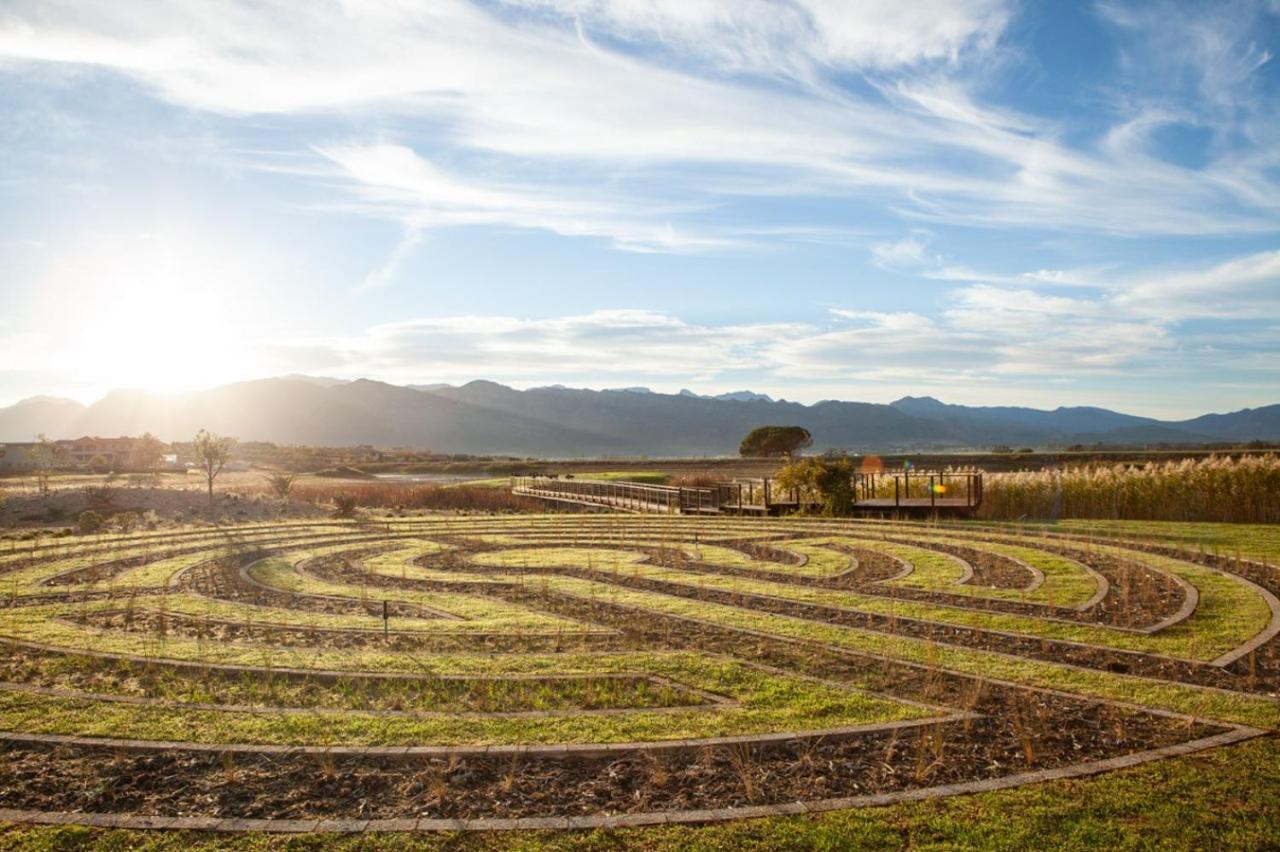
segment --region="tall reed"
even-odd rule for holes
[[[1063,469],[986,474],[979,517],[996,520],[1069,518],[1264,523],[1280,523],[1280,456],[1268,454],[1259,456],[1215,457],[1139,465],[1119,464],[1088,465]]]

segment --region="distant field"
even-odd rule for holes
[[[91,824],[131,844],[130,829],[382,832],[379,843],[397,844],[395,832],[498,828],[606,831],[621,846],[840,844],[899,826],[911,836],[1044,844],[1044,808],[1098,840],[1211,835],[1206,814],[1176,812],[1142,780],[1160,777],[1174,798],[1200,788],[1247,845],[1275,827],[1274,739],[1255,739],[1280,727],[1280,614],[1277,542],[1267,526],[1089,523],[1048,525],[931,524],[811,519],[698,519],[675,516],[442,514],[371,521],[297,520],[0,543],[0,740],[0,820]],[[61,826],[0,832],[0,845],[105,839]],[[533,833],[501,837],[573,846],[594,835]],[[1124,816],[1145,810],[1169,821],[1162,831]],[[1254,767],[1252,785],[1232,785],[1243,765]],[[929,803],[866,810],[921,797]]]

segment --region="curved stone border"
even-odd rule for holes
[[[1080,604],[1063,608],[1081,612],[1085,612],[1101,603],[1110,591],[1110,581],[1094,568],[1077,559],[1047,550],[1043,552],[1047,552],[1073,563],[1094,580],[1096,591],[1090,598]],[[954,538],[957,544],[981,550],[981,544],[999,544],[1003,542],[992,542],[968,536],[949,535],[940,530],[935,530],[934,534],[945,539]],[[1015,557],[1005,556],[1019,562],[1039,576],[1039,580],[1024,591],[1031,591],[1039,587],[1045,580],[1043,572]],[[922,547],[928,546],[911,539],[895,538],[881,533],[882,540],[894,543],[907,544]],[[1037,549],[1033,545],[1011,545]]]
[[[144,564],[187,556],[195,556],[209,551],[209,558],[200,560],[200,564],[225,556],[228,548],[241,547],[254,550],[271,551],[293,549],[300,543],[308,547],[329,542],[343,542],[351,540],[350,536],[339,532],[327,532],[313,535],[302,533],[280,536],[260,536],[250,540],[222,539],[201,543],[188,548],[175,547],[147,555]],[[69,576],[95,570],[139,557],[133,556],[107,560],[90,565],[65,570],[39,581],[34,585],[52,588],[66,587],[73,590],[86,584],[62,582]],[[375,539],[362,539],[374,541],[383,540],[383,535]]]
[[[1110,584],[1106,577],[1090,566],[1073,558],[1053,554],[1074,563],[1094,580],[1097,591],[1083,603],[1062,609],[1084,612],[1099,604],[1110,592]],[[856,541],[878,541],[864,537],[850,539],[849,547],[871,550],[882,556],[893,559],[906,567],[895,575],[875,581],[867,585],[892,584],[910,575],[914,570],[914,563],[889,553],[875,550]],[[973,595],[949,591],[944,588],[923,590],[956,597],[967,602],[971,600],[981,602],[1001,599],[986,595]],[[911,539],[893,538],[882,534],[878,540],[886,543],[906,545],[934,551],[927,545]],[[1043,572],[1031,565],[1023,563],[1026,568],[1040,579],[1034,585],[1014,591],[1030,592],[1045,580]],[[958,600],[954,602],[932,601],[933,605],[968,611],[973,611],[974,607],[965,605]],[[958,583],[963,583],[972,578],[973,568],[966,561],[944,551],[934,550],[964,563],[968,575]],[[1050,615],[1037,616],[1037,618],[1073,625],[1084,623]],[[956,543],[980,549],[982,542],[958,537]],[[1127,628],[1122,626],[1098,625],[1105,628],[1133,632],[1143,632],[1146,628]],[[1025,602],[1034,605],[1050,606],[1034,602]],[[866,590],[864,594],[877,594],[873,591]],[[1014,557],[1006,557],[1020,562]],[[837,535],[831,538],[841,538]]]
[[[1174,581],[1183,591],[1183,602],[1177,611],[1152,625],[1142,628],[1137,628],[1140,632],[1154,634],[1187,620],[1193,615],[1199,604],[1199,593],[1198,588],[1180,576],[1167,572],[1161,572]],[[1148,566],[1143,566],[1155,571]]]
[[[1038,531],[1037,537],[1087,546],[1100,544],[1119,549],[1160,555],[1194,564],[1246,585],[1263,598],[1271,611],[1271,617],[1266,627],[1247,642],[1211,661],[1210,665],[1225,667],[1247,655],[1280,634],[1280,601],[1275,594],[1247,578],[1214,565],[1195,560],[1197,553],[1189,549],[1137,541],[1123,537],[1114,539],[1048,530]],[[975,528],[1009,539],[1031,539],[1030,531],[1007,528],[994,524],[984,524]],[[1280,570],[1277,566],[1254,560],[1238,560],[1252,565]],[[935,529],[918,522],[903,521],[898,524]]]
[[[49,812],[0,808],[0,821],[146,830],[187,830],[220,832],[325,833],[405,832],[603,829],[671,824],[693,824],[765,817],[811,814],[856,808],[882,806],[966,794],[990,792],[1049,781],[1085,777],[1233,744],[1267,734],[1258,729],[1238,725],[1222,733],[1174,745],[1106,759],[988,779],[878,794],[761,806],[589,816],[458,819],[423,818],[360,820],[301,819],[287,820],[198,817],[135,816],[122,814]]]
[[[998,556],[1011,562],[1028,573],[1031,577],[1031,581],[1027,586],[1006,589],[1010,591],[1029,593],[1033,592],[1042,586],[1046,579],[1042,570],[1019,558],[993,551],[984,551],[990,555]],[[941,549],[941,542],[929,540],[915,540],[909,542],[914,546],[946,553],[947,551]],[[951,545],[981,552],[985,552],[981,549],[968,540],[960,540],[964,543],[957,542]],[[907,541],[901,541],[885,537],[883,540],[900,543],[907,543]],[[976,588],[990,588],[1004,590],[1004,587],[980,586]]]
[[[1275,594],[1253,582],[1237,575],[1233,575],[1210,566],[1204,566],[1228,575],[1242,582],[1248,583],[1268,604],[1272,615],[1267,627],[1241,646],[1213,660],[1212,665],[1225,667],[1248,655],[1280,634],[1280,601]]]
[[[485,745],[345,746],[183,742],[0,731],[0,741],[116,751],[167,752],[177,751],[222,754],[283,755],[324,755],[371,758],[452,757],[474,758],[495,757],[534,757],[542,759],[574,759],[614,757],[637,752],[680,752],[741,745],[770,745],[801,740],[841,738],[960,722],[981,717],[979,713],[956,711],[942,716],[886,722],[876,722],[833,728],[673,740],[636,741],[617,743],[572,743]]]
[[[1266,627],[1247,642],[1211,661],[1210,665],[1225,667],[1244,657],[1280,634],[1280,599],[1270,591],[1249,579],[1214,565],[1195,561],[1196,553],[1188,549],[1140,542],[1126,538],[1114,539],[1102,539],[1104,545],[1146,553],[1154,553],[1194,564],[1246,585],[1263,598],[1271,612],[1271,617]],[[1044,536],[1058,540],[1084,544],[1097,544],[1099,539],[1078,534],[1045,530]],[[1276,568],[1275,566],[1253,560],[1239,560],[1256,566]],[[994,526],[990,531],[1009,537],[1014,537],[1007,531]]]
[[[27,684],[0,681],[0,691],[20,693],[73,701],[101,702],[167,709],[267,715],[393,718],[398,719],[541,719],[651,714],[696,713],[741,708],[741,701],[686,685],[662,676],[639,674],[635,678],[667,685],[703,700],[696,703],[647,707],[620,707],[596,709],[570,708],[562,710],[486,711],[442,711],[384,710],[323,706],[304,707],[224,704],[174,701],[155,697],[92,692],[60,687],[44,687]],[[482,683],[499,679],[516,680],[589,679],[586,675],[576,675],[563,678],[545,678],[524,675],[508,678],[475,678]],[[608,672],[603,678],[620,679],[623,675]],[[465,678],[449,676],[444,680],[460,680]]]
[[[269,556],[258,559],[241,566],[238,573],[239,579],[251,587],[276,595],[286,595],[298,598],[333,601],[348,604],[355,602],[363,602],[361,599],[347,596],[297,592],[270,586],[252,577],[251,573],[252,569],[268,559],[275,558],[289,551],[280,551]],[[432,617],[443,620],[460,621],[468,621],[463,616],[420,604],[411,604],[415,609],[427,613]],[[303,565],[318,557],[314,557],[294,566],[297,573],[310,579],[317,580],[303,569]]]

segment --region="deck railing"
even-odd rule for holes
[[[717,511],[730,498],[728,486],[680,487],[620,481],[574,479],[540,476],[525,476],[512,478],[513,493],[561,501],[604,506],[627,511],[681,513],[708,513]]]
[[[775,513],[812,508],[820,504],[819,496],[796,489],[783,489],[772,479],[741,480],[697,487],[682,487],[621,481],[563,478],[552,476],[523,476],[511,478],[512,493],[555,501],[611,508],[627,511],[684,514],[744,513],[757,512]],[[889,509],[914,510],[942,509],[970,511],[978,508],[982,500],[982,474],[977,472],[921,471],[898,471],[894,472],[858,472],[853,474],[854,508],[866,510]]]

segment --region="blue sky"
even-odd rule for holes
[[[42,392],[92,400],[113,386],[178,389],[291,372],[414,383],[490,378],[523,387],[545,384],[712,392],[748,388],[806,402],[826,398],[886,401],[912,393],[972,404],[1094,404],[1166,418],[1280,402],[1280,2],[1006,2],[1002,0],[594,0],[163,2],[5,0],[0,22],[0,405]]]

